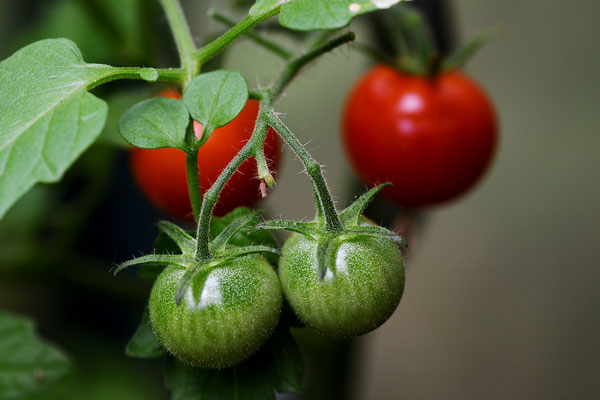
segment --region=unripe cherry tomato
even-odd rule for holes
[[[161,210],[177,218],[193,220],[193,216],[187,184],[185,153],[178,149],[169,148],[150,150],[135,148],[130,153],[130,164],[135,180],[150,201]],[[215,182],[221,172],[250,138],[253,130],[259,107],[258,101],[249,99],[244,109],[234,120],[225,126],[214,131],[206,143],[200,148],[198,160],[201,187],[203,194]],[[239,206],[253,206],[260,197],[259,184],[255,159],[250,159],[243,163],[227,184],[221,193],[214,214],[220,216],[225,214]],[[265,156],[273,172],[278,167],[281,154],[281,144],[278,135],[270,129],[265,140]],[[170,89],[159,93],[160,96],[178,99],[182,96],[177,91]],[[198,139],[202,134],[202,125],[194,121],[194,130]]]
[[[318,241],[309,236],[294,233],[285,242],[279,264],[279,276],[284,293],[293,310],[306,325],[320,332],[338,338],[347,338],[367,333],[377,328],[391,316],[400,302],[404,288],[404,267],[401,253],[393,241],[387,239],[362,236],[352,236],[335,238],[323,280],[319,278]]]
[[[472,80],[457,70],[442,73],[434,77],[410,75],[386,66],[376,66],[365,74],[357,84],[348,98],[343,117],[343,138],[348,156],[357,173],[369,186],[391,181],[393,186],[383,189],[382,194],[398,204],[407,207],[421,207],[448,201],[464,193],[478,181],[489,165],[496,147],[497,137],[497,123],[493,106],[484,91]]]
[[[261,257],[251,255],[224,262],[214,267],[206,266],[194,277],[190,286],[184,294],[180,304],[176,305],[176,294],[182,278],[186,271],[185,267],[169,266],[161,273],[153,285],[149,305],[150,317],[154,331],[161,342],[175,357],[190,364],[204,368],[225,368],[239,363],[256,352],[270,336],[278,322],[282,305],[282,294],[277,276],[271,266]]]

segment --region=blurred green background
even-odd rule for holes
[[[393,317],[381,328],[362,339],[352,399],[446,399],[600,399],[600,257],[597,252],[600,231],[600,114],[596,109],[600,103],[600,54],[598,50],[600,3],[594,0],[562,1],[531,1],[453,0],[446,3],[457,44],[492,24],[501,26],[503,34],[468,64],[467,71],[486,88],[497,105],[501,126],[501,144],[492,170],[477,188],[459,201],[431,211],[418,233],[407,263],[407,287],[402,303]],[[27,279],[0,278],[0,307],[35,316],[45,336],[70,350],[88,378],[70,378],[78,388],[113,389],[113,394],[98,392],[98,399],[165,399],[160,380],[160,364],[127,359],[121,349],[136,323],[129,314],[142,309],[145,286],[136,283],[133,276],[116,278],[115,295],[90,310],[83,304],[63,303],[52,290],[62,287],[46,274],[33,284]],[[371,62],[347,47],[321,59],[292,84],[279,107],[287,122],[318,160],[326,165],[326,175],[340,206],[348,203],[358,187],[339,141],[340,115],[346,94]],[[107,271],[114,262],[149,249],[155,229],[148,219],[130,215],[127,210],[140,207],[149,215],[154,213],[132,186],[126,201],[114,209],[131,227],[108,238],[95,271],[99,281],[112,282]],[[289,154],[278,176],[278,187],[262,205],[273,215],[301,219],[314,213],[310,188],[301,166]],[[52,8],[26,8],[37,1],[2,0],[0,19],[0,55],[4,58],[31,33],[30,26]],[[225,64],[242,70],[251,86],[265,84],[279,69],[278,59],[243,41],[226,57]],[[226,9],[225,2],[184,0],[193,30],[198,39],[220,27],[206,20],[205,11],[210,5]],[[68,338],[56,321],[73,321],[79,312],[101,314],[97,325],[73,326]],[[81,300],[97,296],[107,288],[90,289],[75,270],[68,280]],[[87,61],[102,61],[116,55],[92,41],[84,51]],[[168,43],[165,20],[159,12],[149,28],[163,30],[159,39]],[[123,164],[108,171],[131,183]],[[366,41],[370,31],[360,22],[351,27]],[[63,29],[73,29],[78,19],[70,10]],[[133,62],[143,62],[145,55],[128,52]],[[121,43],[125,47],[140,48],[134,34],[131,44]],[[118,334],[103,338],[105,326]],[[126,8],[132,0],[120,0],[114,3]],[[77,266],[90,275],[87,261]],[[138,21],[122,21],[123,29]],[[56,398],[67,398],[57,390]]]

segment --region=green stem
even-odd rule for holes
[[[203,262],[209,260],[211,256],[209,247],[210,237],[210,223],[212,212],[218,200],[219,195],[226,184],[231,177],[241,165],[245,161],[256,153],[256,149],[263,145],[265,140],[268,129],[268,125],[265,116],[265,104],[261,104],[259,115],[251,138],[246,144],[222,172],[216,181],[205,194],[200,213],[197,229],[197,247],[195,257],[198,261]]]
[[[338,47],[355,39],[355,35],[352,31],[347,33],[321,45],[288,63],[279,77],[272,86],[270,91],[271,95],[271,101],[273,101],[282,93],[284,89],[296,76],[304,66],[316,58],[324,54],[333,50]]]
[[[261,46],[284,59],[287,60],[293,57],[293,53],[282,46],[259,34],[248,31],[245,35],[256,43]],[[222,23],[227,26],[231,28],[237,24],[232,20],[226,16],[219,13],[215,11],[210,13],[210,17],[217,21]]]
[[[186,168],[188,188],[190,199],[195,220],[198,221],[198,219],[203,202],[199,177],[198,156],[198,151],[189,151],[186,155]]]
[[[266,13],[253,16],[249,16],[233,27],[214,41],[201,48],[193,53],[193,56],[198,63],[202,64],[217,55],[233,42],[241,36],[245,34],[253,28],[264,21],[278,14],[280,10],[280,6]]]
[[[326,230],[330,232],[339,232],[343,229],[343,225],[338,216],[334,203],[327,185],[322,173],[320,164],[316,162],[293,133],[287,127],[272,111],[267,116],[269,125],[273,127],[298,156],[304,164],[307,173],[313,182],[314,187],[317,194],[324,213]]]
[[[178,51],[182,69],[186,72],[183,83],[185,87],[199,71],[200,65],[194,58],[193,54],[196,50],[192,35],[180,4],[178,0],[159,0],[164,10],[175,41]]]
[[[150,68],[138,67],[112,67],[109,72],[89,85],[87,89],[90,90],[103,84],[114,81],[126,79],[141,80],[147,80],[141,77],[143,73],[148,71]],[[154,69],[157,71],[158,75],[157,81],[166,82],[178,82],[182,83],[184,81],[187,74],[185,70],[181,69]]]
[[[244,161],[253,156],[259,155],[263,150],[266,137],[269,126],[274,128],[302,160],[314,186],[325,214],[325,228],[331,232],[338,232],[343,229],[328,188],[321,172],[321,167],[310,155],[298,140],[275,114],[272,109],[272,105],[284,88],[298,73],[302,67],[319,56],[336,48],[341,45],[354,39],[354,33],[348,33],[326,43],[291,61],[287,64],[280,76],[268,91],[252,91],[253,97],[260,100],[260,108],[255,127],[250,139],[223,171],[217,180],[205,194],[198,220],[196,237],[198,242],[195,257],[199,262],[204,262],[210,259],[210,224],[212,212],[218,200],[219,195],[227,182]],[[234,27],[239,33],[244,30],[239,26],[250,18],[249,17]],[[221,47],[214,47],[211,51],[220,51]],[[202,54],[216,54],[205,50]],[[276,15],[278,9],[271,14]],[[261,21],[265,19],[263,14]]]

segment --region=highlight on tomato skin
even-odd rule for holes
[[[185,153],[178,149],[169,148],[150,150],[135,148],[129,154],[131,170],[135,180],[142,191],[152,204],[171,216],[184,220],[194,220],[187,185]],[[251,99],[239,115],[229,124],[214,131],[205,144],[200,148],[198,160],[201,187],[203,195],[216,180],[221,172],[250,138],[253,130],[259,107],[259,102]],[[221,192],[214,214],[221,216],[240,206],[252,207],[261,197],[260,182],[257,176],[256,161],[252,158],[242,164]],[[281,157],[281,142],[279,136],[270,128],[265,143],[265,155],[271,171],[275,172],[279,166]],[[168,89],[157,94],[161,96],[178,99],[180,95],[175,89]],[[202,125],[194,121],[194,129],[198,138],[202,136]]]
[[[389,181],[394,185],[384,189],[381,194],[401,206],[419,208],[448,202],[464,194],[478,182],[489,167],[497,146],[497,119],[493,105],[482,88],[470,78],[456,70],[444,72],[434,77],[410,75],[386,66],[376,66],[366,73],[355,86],[348,98],[343,115],[343,139],[347,155],[356,172],[365,183],[372,186]]]

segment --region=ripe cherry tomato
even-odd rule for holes
[[[489,99],[478,85],[459,71],[448,71],[431,78],[406,74],[386,66],[376,66],[362,77],[348,98],[343,119],[343,137],[347,153],[355,169],[363,180],[369,185],[390,182],[394,185],[384,189],[382,194],[400,205],[407,207],[420,207],[448,201],[466,192],[484,173],[491,161],[497,142],[497,126],[495,112]]]
[[[130,153],[130,163],[135,179],[142,190],[154,205],[174,217],[192,220],[193,216],[188,192],[184,151],[170,148],[151,150],[135,148]],[[253,130],[259,107],[258,101],[249,100],[243,110],[231,123],[215,131],[199,151],[198,162],[201,188],[203,193],[215,182],[221,172],[250,138]],[[223,215],[239,206],[252,206],[260,198],[259,182],[257,176],[256,162],[251,159],[246,161],[232,177],[221,193],[219,200],[215,209],[215,215]],[[275,170],[278,166],[281,153],[281,146],[279,137],[273,130],[269,130],[265,143],[265,154],[271,170]],[[171,88],[160,93],[159,96],[180,99],[180,94]],[[202,125],[194,121],[194,131],[199,139],[202,134]]]

